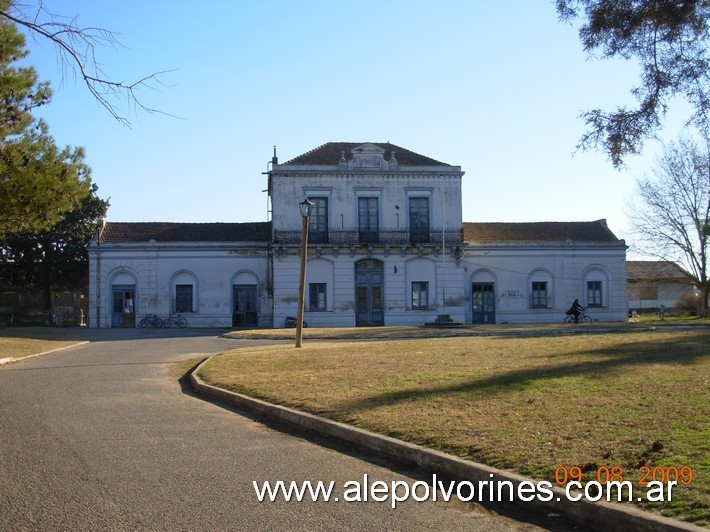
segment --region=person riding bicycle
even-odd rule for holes
[[[579,318],[582,313],[585,309],[585,308],[581,306],[578,299],[575,299],[570,309],[571,314],[574,316],[575,323],[579,323]]]

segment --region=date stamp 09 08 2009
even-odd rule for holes
[[[640,486],[646,486],[651,482],[657,482],[666,483],[674,481],[683,485],[690,485],[693,480],[693,469],[689,466],[657,466],[653,467],[643,466],[638,469],[641,475],[641,479],[637,482]],[[562,487],[571,481],[581,482],[583,477],[583,471],[581,467],[577,466],[565,467],[567,466],[558,466],[555,471],[555,482]],[[619,465],[609,467],[605,466],[600,466],[596,468],[596,481],[602,484],[610,482],[624,482],[624,469]]]

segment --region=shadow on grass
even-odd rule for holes
[[[192,363],[178,379],[181,391],[186,395],[260,424],[269,429],[286,434],[378,467],[386,468],[415,482],[432,483],[432,472],[444,486],[453,480],[458,487],[460,479],[453,479],[436,469],[436,465],[431,465],[427,468],[370,450],[356,444],[325,435],[311,429],[307,429],[297,423],[290,423],[259,413],[237,407],[228,403],[196,392],[192,386],[190,375],[204,360],[199,360]],[[452,508],[459,512],[470,512],[472,517],[478,512],[491,513],[506,517],[516,522],[552,532],[565,532],[571,530],[578,532],[594,532],[594,529],[579,521],[567,516],[551,512],[546,508],[522,504],[518,501],[509,502],[505,500],[490,502],[485,499],[479,502],[452,503]],[[469,493],[464,485],[462,492],[465,496]]]
[[[636,367],[652,364],[679,365],[691,364],[700,359],[710,357],[709,346],[710,332],[686,333],[682,338],[675,338],[664,340],[645,341],[580,351],[566,355],[571,359],[581,355],[588,357],[600,356],[604,359],[566,363],[512,371],[499,375],[449,385],[433,386],[393,391],[339,404],[336,409],[347,411],[358,411],[367,410],[377,406],[390,406],[407,400],[433,397],[444,397],[448,395],[471,392],[476,392],[483,395],[493,395],[504,393],[512,388],[519,391],[540,381],[558,378],[586,376],[603,376],[612,372],[631,370]]]

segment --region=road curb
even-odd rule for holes
[[[0,358],[0,366],[6,364],[18,362],[26,360],[32,358],[45,355],[64,350],[79,346],[90,343],[89,341],[83,341],[77,343],[46,351],[39,353],[17,358],[12,357]]]
[[[304,430],[310,431],[345,442],[373,453],[408,464],[413,465],[424,471],[457,481],[484,482],[492,480],[511,482],[517,494],[520,483],[538,484],[535,480],[510,472],[498,469],[368,431],[338,422],[222,389],[204,382],[196,373],[211,357],[207,357],[190,374],[190,380],[194,391],[245,410],[280,421]],[[573,501],[568,500],[563,489],[551,488],[553,496],[551,501],[542,501],[536,498],[526,503],[550,512],[562,514],[582,524],[603,530],[684,531],[698,531],[705,530],[694,525],[647,513],[632,507],[603,502],[593,502],[585,500]]]

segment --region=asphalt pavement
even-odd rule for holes
[[[508,530],[569,529],[553,517],[529,514],[522,508],[509,509],[512,519],[475,504],[406,501],[392,509],[389,502],[303,501],[258,502],[253,481],[334,481],[337,489],[351,481],[383,482],[428,480],[418,473],[307,434],[301,434],[195,395],[184,382],[178,382],[177,364],[256,342],[222,338],[209,331],[138,329],[129,331],[96,331],[88,344],[0,367],[0,530],[431,530]]]

